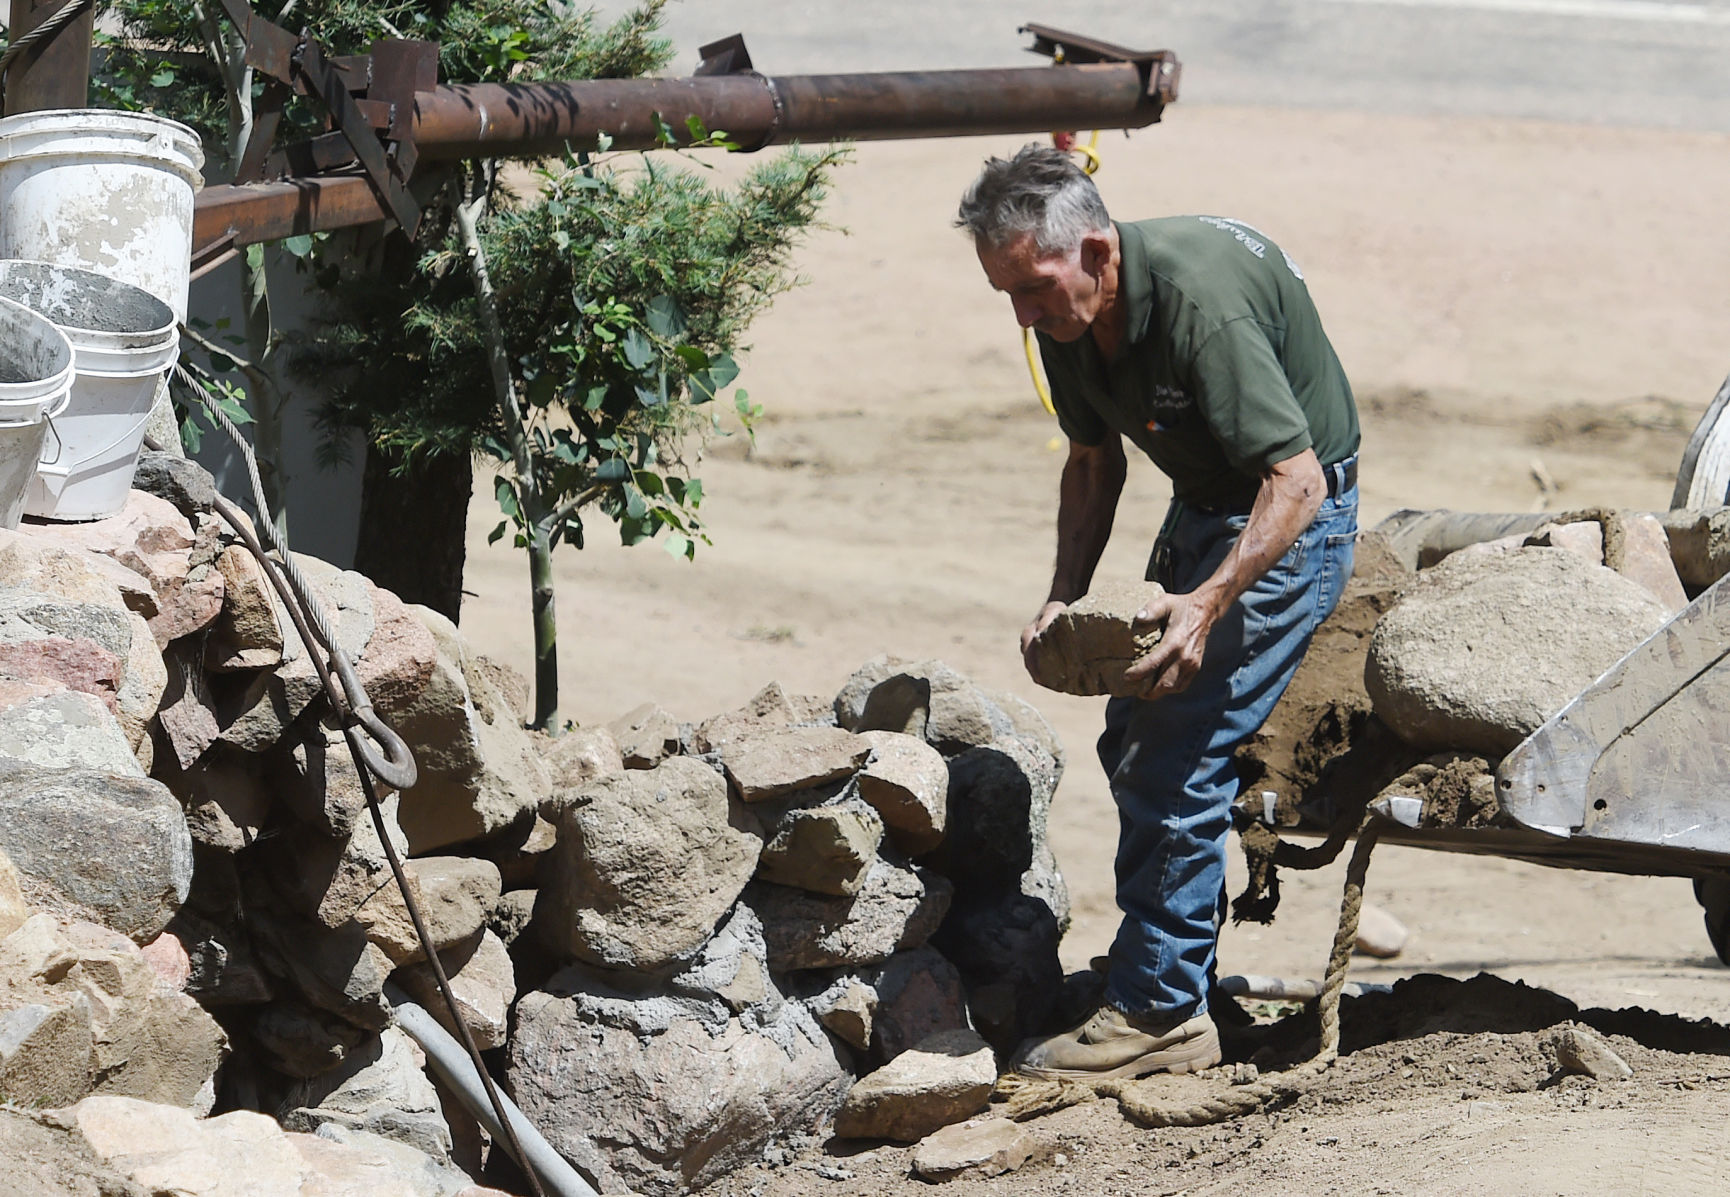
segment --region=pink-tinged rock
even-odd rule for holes
[[[191,961],[185,946],[175,934],[165,930],[158,937],[142,947],[141,951],[145,961],[165,983],[177,991],[184,991],[191,974]]]
[[[877,998],[871,1038],[874,1059],[884,1063],[935,1034],[969,1029],[967,1003],[958,969],[936,950],[927,946],[894,955],[881,966],[872,979]]]
[[[1672,613],[1680,611],[1688,601],[1670,552],[1668,539],[1662,523],[1654,515],[1628,513],[1623,516],[1622,560],[1616,565],[1617,572],[1644,587]]]
[[[273,668],[282,662],[285,630],[279,623],[272,588],[259,562],[243,544],[228,545],[218,557],[216,565],[224,580],[223,608],[205,645],[204,667],[216,671]]]
[[[1403,923],[1384,908],[1366,901],[1361,908],[1354,951],[1359,954],[1382,959],[1396,958],[1403,950],[1410,934]]]
[[[224,585],[221,573],[211,567],[211,559],[197,560],[194,549],[197,542],[190,523],[171,503],[143,492],[131,491],[122,511],[105,519],[83,523],[32,526],[31,535],[111,558],[144,578],[154,590],[156,613],[149,617],[150,628],[159,646],[208,626],[220,612]]]
[[[117,715],[122,666],[117,655],[88,640],[51,636],[39,639],[0,643],[0,676],[12,681],[56,685],[102,699]]]
[[[400,818],[414,855],[423,855],[442,847],[493,836],[530,820],[551,793],[551,783],[531,735],[520,726],[506,699],[474,663],[474,654],[449,620],[425,607],[412,607],[411,611],[431,635],[437,655],[429,680],[417,695],[399,708],[380,707],[381,713],[414,752],[420,780],[404,794]]]
[[[383,713],[404,709],[425,690],[432,676],[438,651],[433,635],[397,596],[388,591],[372,587],[370,593],[374,615],[373,629],[356,665],[356,673],[375,707]]]
[[[192,641],[169,645],[165,655],[165,665],[172,666],[169,685],[157,714],[157,721],[173,750],[175,761],[182,770],[189,768],[217,740],[221,730],[206,675],[201,667],[202,648]]]
[[[155,589],[145,577],[111,558],[54,540],[51,533],[58,525],[25,525],[18,531],[0,530],[0,578],[11,586],[78,601],[125,607],[148,618],[156,613]]]
[[[52,1010],[82,1011],[73,1021],[86,1027],[81,1043],[64,1041],[59,1077],[38,1077],[48,1083],[47,1090],[28,1094],[14,1084],[7,1086],[11,1099],[69,1104],[90,1093],[117,1094],[188,1108],[198,1102],[228,1045],[224,1032],[196,1002],[162,982],[139,948],[120,934],[98,925],[37,914],[0,943],[0,998],[7,1007],[32,1004]]]
[[[1528,536],[1524,542],[1527,547],[1551,547],[1571,552],[1596,564],[1604,564],[1604,540],[1602,527],[1596,520],[1582,520],[1572,522],[1547,524]]]

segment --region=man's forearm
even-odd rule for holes
[[[1110,535],[1127,468],[1120,440],[1114,437],[1098,447],[1073,446],[1062,472],[1057,528],[1057,554],[1048,602],[1071,603],[1085,595]]]
[[[1246,525],[1219,567],[1194,593],[1204,601],[1212,618],[1218,618],[1286,553],[1313,520],[1326,496],[1326,478],[1312,450],[1271,466],[1263,478]]]

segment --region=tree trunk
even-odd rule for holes
[[[531,727],[557,735],[559,731],[558,709],[559,705],[556,614],[552,566],[552,549],[546,532],[537,527],[531,534],[531,541],[528,549],[535,653],[535,713]]]
[[[354,568],[407,602],[426,605],[457,623],[460,615],[467,511],[473,482],[471,460],[463,454],[446,454],[424,459],[405,475],[391,472],[399,464],[377,446],[368,446],[364,473],[360,531]]]

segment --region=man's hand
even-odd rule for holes
[[[1181,692],[1187,688],[1201,668],[1208,636],[1218,616],[1206,596],[1198,593],[1166,593],[1149,602],[1135,617],[1134,623],[1137,628],[1165,624],[1162,639],[1150,652],[1125,670],[1125,681],[1146,681],[1139,697],[1150,700]]]
[[[1025,664],[1031,676],[1033,672],[1032,657],[1032,647],[1035,640],[1056,617],[1066,609],[1067,604],[1061,601],[1051,600],[1046,603],[1035,617],[1021,632],[1021,648]]]

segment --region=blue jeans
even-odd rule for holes
[[[1185,692],[1154,700],[1110,699],[1098,751],[1119,810],[1120,834],[1116,862],[1117,899],[1124,916],[1113,947],[1106,1001],[1129,1014],[1181,1020],[1205,1011],[1225,898],[1226,842],[1238,784],[1233,758],[1237,749],[1261,727],[1293,676],[1317,627],[1335,608],[1351,572],[1357,520],[1356,488],[1327,499],[1312,523],[1276,565],[1254,584],[1211,630],[1199,672]],[[1175,502],[1154,550],[1148,576],[1175,593],[1191,591],[1217,570],[1248,516],[1211,514]]]

